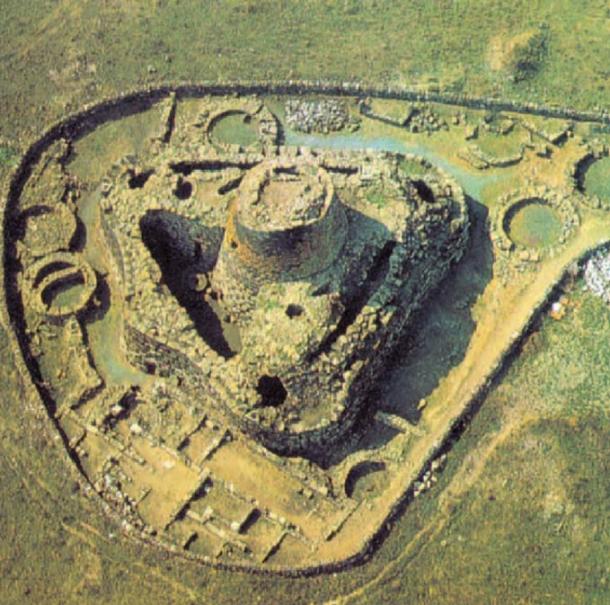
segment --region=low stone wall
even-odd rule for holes
[[[4,240],[4,261],[2,269],[6,298],[0,307],[3,319],[13,327],[19,339],[23,319],[8,310],[7,301],[12,300],[16,293],[15,286],[5,269],[10,260],[12,247],[5,239],[14,226],[11,211],[16,205],[23,186],[31,172],[31,167],[50,144],[61,138],[72,139],[89,131],[104,120],[123,115],[127,111],[137,111],[150,106],[173,92],[180,96],[217,94],[329,94],[343,96],[377,96],[385,98],[435,102],[481,109],[539,114],[548,117],[610,124],[610,113],[606,110],[585,112],[570,108],[547,107],[534,104],[420,91],[397,86],[382,88],[356,83],[295,82],[291,81],[284,83],[270,82],[192,83],[177,83],[126,93],[114,98],[85,106],[81,111],[66,117],[51,125],[43,135],[30,145],[22,157],[3,193],[7,204],[1,209]],[[506,348],[498,357],[490,373],[473,389],[469,405],[456,414],[447,430],[431,447],[426,457],[428,461],[417,478],[423,475],[430,462],[440,454],[450,450],[482,403],[508,359],[518,348],[523,338],[556,289],[556,281],[538,300],[521,332],[515,334]],[[367,560],[388,534],[392,525],[402,513],[413,497],[412,483],[402,497],[396,501],[376,533],[364,543],[359,551],[349,558],[307,568],[265,568],[209,562],[210,566],[223,570],[236,570],[265,575],[278,574],[290,577],[303,577],[346,570]],[[69,472],[81,485],[83,493],[89,496],[96,505],[119,524],[123,518],[98,496],[74,464],[63,436],[61,451]],[[175,552],[184,558],[201,561],[200,557],[177,549],[145,534],[131,533],[142,541],[157,547]],[[48,395],[38,383],[37,390],[49,413],[49,438],[57,437],[57,429]],[[26,342],[17,341],[21,355],[16,355],[15,362],[23,376],[30,375],[26,363],[29,359]],[[26,380],[26,405],[36,395],[34,386]],[[35,404],[27,409],[35,418],[42,418],[44,414]],[[600,245],[596,244],[584,252],[583,256],[592,254]]]

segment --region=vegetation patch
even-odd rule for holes
[[[507,216],[509,236],[516,243],[528,248],[541,248],[551,246],[557,242],[561,236],[562,228],[562,222],[558,213],[550,206],[539,200],[532,200],[520,206]]]
[[[549,37],[548,26],[544,25],[537,29],[525,31],[510,37],[502,36],[496,36],[490,43],[488,62],[492,70],[505,73],[514,82],[530,79],[537,75],[544,63],[547,53]]]
[[[406,157],[402,157],[398,162],[397,166],[400,173],[406,177],[414,179],[419,177],[423,177],[426,173],[426,167],[418,160],[414,159],[410,159]]]
[[[18,155],[17,151],[10,147],[6,146],[0,146],[0,166],[12,167],[17,164]]]
[[[601,200],[606,201],[610,201],[610,157],[606,156],[594,162],[587,170],[584,177],[584,188],[587,195],[597,197]]]
[[[255,144],[258,140],[258,133],[250,115],[243,113],[233,112],[225,115],[215,122],[211,134],[213,139],[225,144],[234,145],[239,145],[243,147],[247,147]]]
[[[372,187],[368,190],[366,194],[366,200],[370,203],[378,208],[384,208],[388,201],[388,196],[386,192],[381,188]]]

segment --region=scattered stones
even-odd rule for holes
[[[404,110],[398,114],[395,112],[390,113],[381,109],[375,109],[375,102],[369,99],[361,102],[359,106],[360,113],[369,118],[378,120],[386,123],[405,128],[414,133],[432,133],[442,129],[444,130],[448,129],[448,124],[433,108],[430,104],[422,103],[411,103],[404,105]]]
[[[348,128],[352,131],[358,128],[358,122],[351,118],[347,109],[345,102],[332,99],[310,100],[291,99],[285,102],[286,122],[290,129],[308,133],[319,133],[326,134]]]
[[[593,255],[585,264],[584,277],[585,283],[588,290],[605,301],[610,305],[610,251],[604,249]]]

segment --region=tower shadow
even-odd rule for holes
[[[391,356],[391,361],[379,382],[378,393],[383,410],[400,416],[413,423],[417,423],[421,415],[418,405],[420,401],[430,395],[450,370],[462,362],[476,326],[472,313],[472,308],[492,278],[493,254],[488,225],[488,208],[469,197],[468,202],[471,219],[471,235],[468,249],[460,262],[452,268],[449,274],[416,315]]]

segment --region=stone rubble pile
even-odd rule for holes
[[[589,259],[585,266],[584,276],[586,287],[594,294],[610,304],[610,250],[605,250],[599,252]]]
[[[413,114],[406,126],[411,133],[430,133],[448,129],[448,124],[442,117],[429,106],[425,105],[416,105]]]
[[[314,132],[326,134],[344,129],[349,125],[356,125],[351,120],[345,103],[334,99],[308,100],[291,99],[285,102],[286,122],[291,129],[308,133]]]

